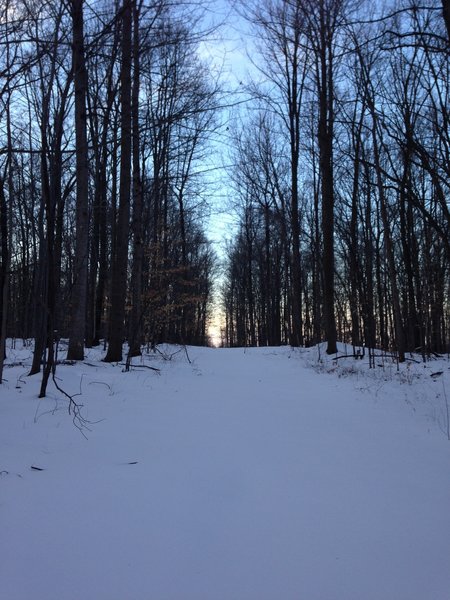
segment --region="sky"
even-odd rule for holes
[[[222,84],[227,93],[225,102],[232,106],[223,110],[221,115],[222,125],[213,138],[212,151],[208,159],[206,167],[209,171],[207,176],[208,186],[207,191],[210,213],[206,227],[207,234],[221,262],[224,261],[226,244],[232,239],[236,229],[237,217],[230,208],[232,191],[229,178],[231,141],[228,134],[229,128],[243,105],[239,104],[242,100],[241,82],[246,79],[251,65],[246,51],[250,40],[248,33],[248,25],[228,0],[213,0],[209,3],[205,16],[206,26],[214,30],[200,45],[199,50],[200,57],[209,65],[213,74],[219,77]],[[219,289],[222,278],[220,274],[216,283],[216,296],[209,333],[216,346],[220,343],[220,330],[223,325],[223,316],[220,306]]]
[[[239,102],[243,99],[240,92],[241,82],[246,79],[249,66],[246,47],[248,42],[246,31],[247,24],[239,15],[228,0],[211,0],[210,9],[206,14],[206,23],[215,29],[205,41],[200,44],[199,53],[203,60],[210,65],[212,73],[220,78],[220,82],[227,92],[224,103],[231,104],[230,108],[225,108],[221,113],[222,127],[214,137],[213,150],[211,157],[211,173],[209,177],[210,189],[212,196],[212,213],[208,228],[208,235],[222,255],[224,240],[230,237],[233,230],[234,218],[230,213],[227,204],[229,193],[229,176],[227,167],[230,167],[230,139],[227,132],[231,122],[239,112]]]

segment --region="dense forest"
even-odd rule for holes
[[[349,0],[268,0],[243,10],[255,36],[254,81],[247,86],[253,99],[252,109],[234,135],[234,200],[239,219],[238,235],[228,248],[223,292],[226,323],[223,340],[230,345],[310,345],[326,340],[328,353],[336,353],[336,340],[352,343],[355,348],[381,348],[395,352],[401,362],[409,351],[448,352],[450,336],[450,208],[450,111],[450,2],[446,0],[417,3],[413,0],[380,3]]]
[[[108,340],[105,361],[122,361],[122,342],[128,339],[132,356],[139,353],[143,342],[154,344],[163,341],[202,344],[207,342],[207,309],[211,289],[215,255],[200,221],[205,199],[200,173],[207,141],[217,121],[218,85],[196,54],[201,36],[199,16],[189,5],[174,6],[164,0],[148,4],[141,0],[109,1],[60,0],[32,2],[11,0],[1,3],[0,109],[2,145],[0,186],[1,238],[2,340],[6,337],[35,338],[33,374],[44,364],[43,392],[54,358],[55,345],[61,337],[69,340],[67,359],[83,360],[84,348]]]
[[[251,69],[234,94],[225,96],[220,77],[201,56],[201,43],[216,32],[207,17],[213,3],[130,0],[0,0],[0,327],[0,381],[6,338],[34,339],[32,374],[43,371],[41,394],[45,393],[60,338],[68,339],[67,360],[83,360],[85,348],[104,343],[106,362],[122,361],[123,341],[128,341],[129,358],[158,343],[207,344],[211,311],[223,311],[222,343],[229,346],[327,343],[327,353],[335,353],[338,339],[358,348],[381,348],[395,352],[401,362],[409,351],[448,352],[450,340],[450,142],[449,115],[450,2],[446,0],[394,0],[382,3],[359,0],[266,0],[229,4],[249,32]],[[208,193],[204,176],[214,134],[229,138],[229,202],[238,222],[234,237],[227,245],[219,278],[217,257],[205,229]],[[213,285],[220,285],[221,305],[213,297]],[[223,111],[231,112],[231,124],[223,126]]]

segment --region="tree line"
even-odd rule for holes
[[[450,351],[450,206],[450,4],[448,0],[397,0],[380,4],[361,0],[266,0],[243,5],[242,10],[252,28],[256,40],[253,49],[254,75],[246,90],[252,101],[248,115],[240,117],[233,136],[233,204],[239,221],[238,232],[228,246],[222,295],[225,318],[222,342],[227,345],[310,345],[326,340],[328,353],[336,353],[338,339],[354,345],[355,353],[376,347],[395,352],[401,362],[407,352],[438,353]]]
[[[82,360],[85,349],[105,341],[105,361],[122,361],[122,341],[128,340],[131,356],[139,354],[143,343],[151,345],[164,342],[206,344],[208,313],[216,258],[201,221],[206,198],[201,173],[210,135],[218,125],[219,85],[199,56],[198,50],[201,34],[199,6],[160,0],[57,0],[1,0],[0,7],[0,221],[1,244],[0,285],[1,361],[4,355],[6,337],[35,338],[31,374],[43,371],[41,395],[45,395],[47,382],[55,363],[55,348],[60,338],[68,338],[67,360]]]

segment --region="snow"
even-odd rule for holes
[[[50,383],[47,398],[38,400],[40,376],[27,377],[32,351],[18,343],[9,350],[4,382],[0,388],[0,597],[10,600],[450,600],[450,456],[446,397],[450,402],[450,368],[447,359],[397,366],[388,358],[379,358],[375,369],[369,370],[366,360],[319,358],[318,349],[263,348],[251,349],[160,348],[163,353],[145,355],[129,373],[122,366],[102,363],[100,350],[89,350],[85,363],[57,366],[58,384],[83,405],[82,414],[89,422],[85,440],[67,412],[67,399]],[[160,374],[141,365],[159,368]]]

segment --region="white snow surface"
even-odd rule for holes
[[[6,600],[450,600],[450,448],[447,405],[450,400],[450,363],[444,358],[421,364],[419,356],[398,368],[389,358],[378,358],[376,369],[369,370],[367,360],[328,358],[316,348],[213,349],[165,347],[132,361],[136,367],[125,373],[122,365],[102,363],[100,350],[89,350],[83,363],[57,366],[57,384],[82,405],[82,415],[88,422],[84,438],[68,413],[68,400],[50,382],[46,399],[38,399],[41,375],[28,377],[32,349],[8,342],[5,382],[0,386],[0,597]],[[160,374],[141,365],[159,368]]]

